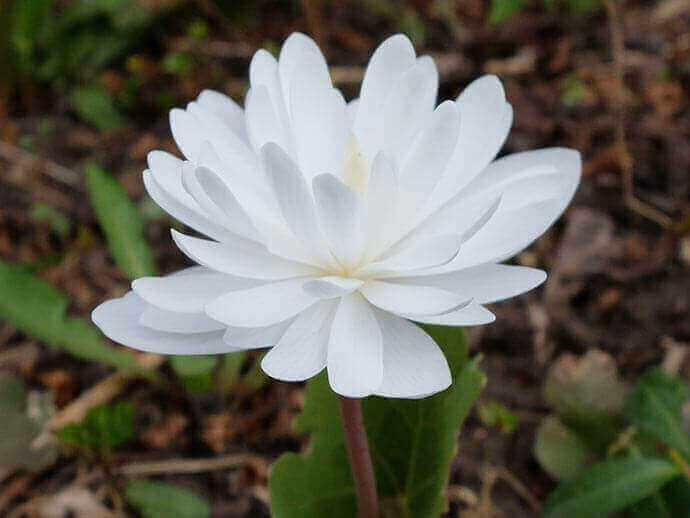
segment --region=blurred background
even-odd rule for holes
[[[450,517],[534,516],[555,485],[612,447],[626,447],[625,432],[634,420],[622,407],[626,393],[661,372],[683,395],[672,408],[678,431],[690,433],[687,381],[690,375],[690,3],[686,0],[334,0],[271,1],[253,0],[0,0],[0,429],[0,515],[11,517],[268,517],[267,469],[282,452],[306,449],[309,438],[293,433],[290,423],[304,402],[302,386],[265,380],[253,354],[190,359],[135,355],[106,341],[90,324],[89,313],[100,301],[123,294],[135,276],[173,271],[187,264],[168,236],[173,222],[146,196],[141,178],[149,149],[176,151],[168,126],[168,110],[192,100],[204,87],[220,90],[242,103],[246,89],[249,59],[258,47],[274,53],[293,30],[311,34],[325,51],[334,81],[349,100],[356,95],[370,52],[389,34],[401,31],[411,36],[419,54],[432,54],[441,74],[440,98],[455,97],[472,79],[489,72],[501,77],[516,121],[502,153],[552,146],[572,146],[584,154],[583,180],[573,204],[555,227],[514,261],[549,270],[548,283],[528,295],[495,305],[496,324],[467,330],[472,355],[479,353],[489,381],[462,432],[448,491]],[[689,502],[690,484],[676,488]],[[689,516],[669,513],[636,516]]]

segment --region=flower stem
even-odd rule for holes
[[[372,461],[362,415],[360,400],[339,396],[340,404],[340,409],[349,461],[354,481],[359,513],[359,518],[380,518],[379,503]]]

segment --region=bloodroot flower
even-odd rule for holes
[[[209,354],[272,346],[261,362],[266,374],[281,380],[306,380],[326,368],[332,390],[343,396],[423,397],[446,389],[452,381],[445,357],[431,338],[415,322],[454,326],[490,324],[495,316],[483,305],[521,294],[544,282],[546,274],[538,269],[500,264],[528,246],[556,220],[571,200],[580,178],[581,162],[577,151],[555,148],[518,153],[493,161],[512,126],[512,109],[496,76],[483,76],[469,85],[456,100],[437,104],[438,72],[430,56],[417,57],[408,37],[396,35],[383,42],[370,59],[358,98],[348,103],[333,86],[323,54],[311,39],[296,32],[284,42],[278,60],[262,49],[250,61],[250,85],[243,109],[223,94],[206,90],[183,110],[174,108],[170,115],[171,132],[185,159],[160,151],[151,151],[143,178],[150,196],[169,214],[208,239],[171,231],[178,248],[198,265],[168,276],[139,278],[124,297],[101,304],[92,314],[94,322],[114,341],[142,350],[168,354]]]

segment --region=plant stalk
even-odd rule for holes
[[[362,415],[360,400],[339,396],[341,417],[350,466],[355,486],[359,518],[380,518],[380,509],[373,466]]]

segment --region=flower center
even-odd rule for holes
[[[353,190],[362,194],[366,191],[368,182],[368,169],[364,157],[361,152],[356,138],[354,134],[350,133],[348,137],[348,142],[345,154],[341,176],[343,183]]]

